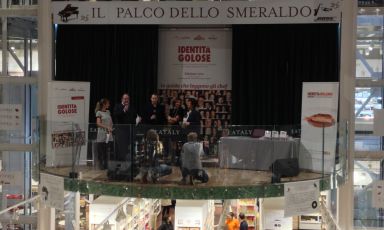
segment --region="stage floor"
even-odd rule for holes
[[[272,175],[271,171],[259,171],[235,169],[225,169],[221,168],[205,167],[204,169],[206,170],[209,176],[209,181],[206,183],[201,183],[197,180],[194,186],[210,187],[221,186],[237,186],[260,185],[270,184]],[[76,170],[79,174],[81,180],[108,183],[116,185],[123,185],[132,184],[143,185],[139,180],[134,180],[133,182],[121,181],[112,181],[107,178],[107,170],[99,170],[91,166],[78,166]],[[181,173],[179,167],[172,166],[172,174],[159,178],[158,184],[165,187],[170,186],[186,186],[179,183],[181,179]],[[292,182],[322,178],[320,173],[301,171],[298,176],[294,177],[282,178],[280,182]],[[71,167],[42,167],[40,171],[64,177],[68,177]]]

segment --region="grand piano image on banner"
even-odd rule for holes
[[[73,15],[76,15],[76,20],[78,17],[79,12],[78,7],[75,7],[70,4],[67,4],[65,8],[58,13],[58,14],[61,18],[61,21],[66,22],[72,18],[69,18]]]

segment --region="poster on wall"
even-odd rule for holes
[[[333,171],[335,161],[336,145],[337,131],[338,97],[339,83],[335,82],[303,82],[302,105],[301,128],[301,141],[299,162],[300,168],[321,172],[323,168],[322,158],[324,153],[324,172],[329,173]]]
[[[70,82],[55,81],[51,82],[48,82],[48,103],[47,126],[47,139],[46,146],[47,160],[46,165],[47,167],[56,166],[69,166],[73,163],[80,164],[86,164],[86,159],[87,147],[86,143],[87,137],[89,105],[90,86],[90,82]]]
[[[159,53],[158,84],[159,94],[163,104],[168,108],[172,109],[176,99],[179,99],[183,105],[186,97],[193,96],[197,99],[197,104],[196,109],[200,112],[201,118],[201,132],[206,142],[210,144],[216,143],[217,139],[226,132],[228,126],[231,118],[232,102],[232,97],[231,93],[232,85],[231,75],[232,69],[232,34],[230,29],[224,28],[220,28],[207,30],[206,29],[164,29],[159,31]],[[217,150],[213,149],[209,152],[216,154]]]

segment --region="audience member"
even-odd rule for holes
[[[200,180],[201,182],[205,183],[208,181],[208,177],[207,173],[203,170],[200,158],[200,156],[204,154],[203,147],[202,143],[197,142],[197,133],[193,132],[188,134],[187,138],[187,142],[183,145],[181,153],[181,162],[182,178],[181,183],[186,185],[188,174],[190,177],[190,183],[194,185],[194,179]]]
[[[145,183],[149,181],[154,183],[157,182],[158,178],[172,173],[172,170],[170,166],[164,164],[160,164],[160,159],[163,153],[163,144],[159,141],[159,137],[155,130],[151,129],[147,131],[144,149],[144,153],[140,160],[140,172],[135,179],[141,180],[141,182]]]

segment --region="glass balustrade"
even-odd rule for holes
[[[201,126],[167,125],[163,126],[143,125],[114,125],[109,131],[92,123],[82,124],[70,122],[48,122],[44,145],[40,145],[40,168],[42,172],[65,177],[65,189],[86,193],[136,197],[158,198],[167,197],[191,199],[226,198],[280,196],[284,195],[282,183],[309,180],[322,180],[322,190],[335,188],[346,179],[347,137],[346,123],[336,123],[332,127],[318,126],[309,131],[304,131],[300,125],[268,126],[236,125],[225,125],[217,124],[208,130]]]

